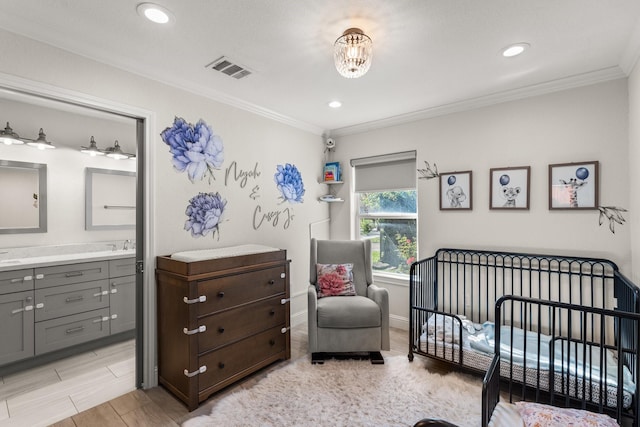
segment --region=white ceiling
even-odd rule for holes
[[[213,0],[157,0],[174,14],[175,22],[167,27],[151,23],[136,14],[136,0],[0,0],[0,27],[72,52],[250,110],[316,133],[338,135],[369,128],[628,75],[640,52],[640,0]],[[333,42],[345,29],[356,25],[373,39],[373,62],[369,73],[358,79],[346,79],[337,74],[333,62]],[[204,67],[222,54],[253,71],[252,75],[239,81]],[[531,48],[518,58],[502,58],[501,48],[516,42],[530,42]],[[344,103],[337,111],[326,105],[336,98]]]

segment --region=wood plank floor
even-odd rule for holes
[[[228,394],[243,388],[249,388],[272,371],[281,367],[283,363],[289,363],[306,355],[308,350],[307,329],[306,323],[292,328],[291,339],[291,361],[276,363],[215,394],[193,412],[188,412],[185,406],[162,387],[156,387],[146,390],[134,390],[107,402],[68,417],[52,425],[56,427],[128,427],[138,427],[179,426],[188,419],[201,415],[210,414],[213,406],[218,400]],[[392,328],[390,332],[391,344],[391,351],[383,352],[383,356],[404,355],[408,354],[408,335],[407,331]],[[0,427],[4,425],[0,420]]]

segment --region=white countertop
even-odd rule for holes
[[[87,262],[126,258],[135,257],[135,249],[121,250],[115,250],[77,253],[67,253],[54,255],[36,256],[14,259],[0,259],[0,272],[21,269],[69,264],[80,262]]]

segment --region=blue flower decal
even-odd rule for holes
[[[281,193],[282,200],[292,203],[302,203],[305,191],[301,175],[296,166],[287,163],[285,166],[277,165],[277,171],[274,177],[278,189]]]
[[[186,209],[186,214],[189,218],[185,223],[184,229],[191,232],[192,237],[206,236],[209,232],[213,232],[213,237],[219,229],[222,215],[227,202],[217,193],[200,193],[189,200],[189,204]]]
[[[211,127],[202,120],[198,121],[195,126],[176,116],[172,126],[161,132],[162,139],[170,148],[170,152],[173,156],[172,161],[175,169],[181,172],[187,171],[189,178],[192,182],[203,179],[208,171],[213,179],[213,169],[221,169],[224,159],[224,152],[222,139],[214,133]]]

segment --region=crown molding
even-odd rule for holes
[[[640,56],[640,18],[636,24],[627,43],[627,45],[621,57],[620,62],[620,66],[623,71],[627,76],[631,74]]]
[[[438,106],[365,123],[329,130],[325,134],[334,137],[344,136],[366,132],[383,128],[436,117],[454,113],[466,111],[507,102],[541,95],[626,77],[627,75],[621,67],[615,66],[591,72],[579,74],[542,83],[511,90],[495,93],[458,102]]]

